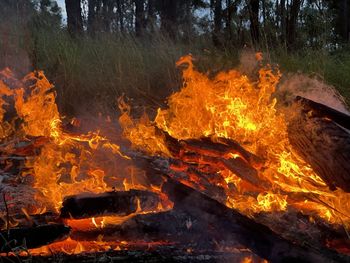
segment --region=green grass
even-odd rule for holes
[[[44,71],[49,80],[55,84],[58,94],[57,99],[61,112],[67,115],[74,115],[82,112],[95,114],[99,112],[108,112],[115,111],[117,98],[123,94],[132,99],[133,106],[141,112],[146,104],[151,110],[164,105],[165,98],[181,86],[181,75],[179,70],[175,68],[175,63],[181,56],[192,53],[195,59],[195,65],[203,72],[216,72],[235,67],[239,64],[239,55],[240,51],[234,48],[213,48],[210,37],[197,38],[188,43],[174,42],[158,34],[140,39],[136,39],[129,35],[105,34],[100,34],[94,37],[83,36],[73,39],[68,35],[65,29],[50,30],[46,29],[40,29],[32,34],[24,33],[25,39],[16,40],[20,45],[19,51],[24,49],[29,55],[29,63]],[[279,63],[282,73],[295,72],[301,72],[311,75],[316,75],[329,84],[334,85],[350,105],[350,50],[344,49],[333,54],[324,51],[306,50],[301,50],[289,54],[282,49],[276,49],[265,54],[271,63]]]
[[[328,52],[322,51],[309,50],[296,52],[288,55],[286,52],[276,52],[271,55],[271,59],[280,65],[282,72],[301,72],[310,75],[315,75],[322,78],[327,83],[334,86],[344,98],[348,105],[350,105],[350,52],[345,49],[332,54]]]
[[[158,39],[147,42],[137,41],[130,37],[119,38],[115,36],[104,35],[94,38],[84,38],[72,40],[66,33],[53,34],[47,33],[38,35],[36,41],[36,67],[44,70],[47,76],[57,87],[59,104],[65,112],[69,112],[91,108],[103,110],[107,108],[115,107],[117,97],[123,94],[136,99],[141,96],[153,104],[166,95],[178,84],[179,80],[175,65],[176,59],[185,53],[183,47],[172,44],[165,39]]]
[[[163,105],[165,98],[181,86],[181,72],[175,67],[175,63],[181,56],[192,53],[195,58],[199,69],[203,71],[218,71],[231,68],[238,64],[238,52],[230,49],[223,49],[219,51],[211,46],[211,41],[199,38],[194,43],[176,43],[160,35],[155,35],[151,38],[137,39],[130,36],[119,36],[108,34],[101,34],[93,38],[85,36],[77,39],[73,39],[63,30],[58,32],[42,31],[37,33],[29,50],[37,68],[43,70],[50,81],[54,83],[58,92],[58,104],[63,113],[74,114],[80,111],[88,112],[92,109],[96,112],[105,112],[116,108],[116,99],[123,94],[133,99],[133,105],[146,105],[154,109]]]

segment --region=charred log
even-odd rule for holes
[[[175,204],[175,209],[179,209],[185,211],[194,217],[205,217],[209,226],[214,227],[218,233],[225,235],[229,235],[233,236],[243,245],[247,247],[260,256],[272,262],[284,262],[288,261],[303,262],[330,262],[334,261],[341,262],[346,260],[332,251],[322,251],[314,252],[309,248],[304,248],[294,244],[282,238],[263,225],[259,224],[234,210],[230,209],[218,202],[186,186],[174,181],[168,180],[164,185],[162,189]],[[225,229],[224,234],[222,229]]]
[[[205,137],[198,139],[178,140],[169,135],[168,133],[157,128],[157,132],[163,136],[166,144],[170,152],[175,156],[181,156],[185,152],[194,152],[204,156],[223,158],[227,159],[232,158],[233,155],[237,155],[240,157],[256,169],[260,169],[264,164],[264,160],[261,158],[243,148],[239,143],[233,140],[225,138],[215,138],[215,140],[209,137]]]
[[[184,150],[196,152],[200,154],[210,156],[223,158],[227,159],[232,157],[233,155],[237,155],[248,163],[252,166],[256,168],[260,168],[264,165],[264,161],[259,157],[252,153],[246,150],[238,143],[236,141],[224,138],[218,138],[216,143],[210,138],[202,138],[198,140],[190,140],[182,141],[182,143]]]
[[[312,117],[328,118],[335,122],[341,126],[347,129],[350,129],[350,115],[343,113],[325,105],[300,96],[296,96],[296,101],[301,103],[305,112],[310,112]]]
[[[328,118],[319,118],[317,117],[311,118],[305,113],[298,117],[293,119],[289,124],[288,131],[290,141],[293,147],[311,166],[314,170],[327,184],[330,188],[334,190],[338,187],[349,193],[350,191],[350,133]]]
[[[248,248],[261,257],[273,262],[347,262],[348,258],[340,255],[333,251],[323,248],[315,248],[307,247],[295,244],[281,237],[265,226],[256,222],[252,219],[247,217],[215,200],[195,190],[172,179],[157,168],[153,169],[148,168],[147,172],[150,177],[157,176],[161,176],[166,177],[166,181],[162,187],[162,192],[166,193],[171,201],[174,202],[174,209],[188,213],[191,217],[200,218],[207,221],[207,227],[212,228],[221,235],[234,237],[239,243]],[[145,167],[149,167],[148,161],[142,163]],[[141,165],[142,161],[140,160],[136,162]]]
[[[252,262],[259,262],[259,258],[246,250],[230,252],[205,251],[195,252],[186,252],[186,247],[179,247],[172,245],[164,246],[154,249],[132,250],[127,250],[86,253],[82,253],[75,255],[67,255],[63,254],[51,256],[37,256],[25,258],[21,258],[22,262],[26,261],[40,263],[55,262],[59,261],[61,263],[84,263],[107,262],[122,262],[145,263],[164,262],[162,263],[173,262],[242,262],[247,257],[252,259]],[[18,262],[18,258],[15,256],[10,256],[1,258],[2,262],[9,263]]]
[[[180,158],[186,162],[209,165],[209,166],[218,168],[219,169],[227,169],[242,179],[259,188],[268,187],[267,182],[263,181],[258,176],[258,171],[247,163],[245,160],[240,157],[225,159],[227,158],[214,157],[206,155],[202,155],[195,153],[184,153]]]
[[[8,252],[12,251],[17,248],[27,249],[40,247],[49,244],[53,242],[62,240],[68,237],[70,232],[70,228],[62,224],[46,224],[48,225],[43,225],[31,227],[18,228],[14,228],[7,230],[0,231],[0,252]]]
[[[167,133],[158,129],[158,132],[163,135],[167,146],[172,155],[186,163],[195,163],[201,165],[207,165],[210,167],[218,169],[228,169],[239,177],[255,186],[262,187],[260,186],[268,187],[267,182],[264,182],[259,178],[257,169],[261,169],[264,165],[264,160],[252,153],[246,150],[238,143],[232,140],[224,138],[218,138],[215,142],[209,137],[199,139],[183,140],[178,140],[174,138]]]
[[[137,212],[138,210],[147,211],[155,210],[160,200],[158,195],[149,191],[132,190],[128,191],[119,191],[100,194],[71,196],[66,198],[63,202],[61,210],[61,218],[70,218],[79,219],[100,216],[112,215],[125,216]]]

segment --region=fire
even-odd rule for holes
[[[84,134],[71,132],[67,132],[65,126],[70,125],[71,129],[78,129],[79,122],[75,118],[69,125],[64,123],[66,119],[60,115],[55,99],[56,95],[54,88],[46,78],[42,72],[32,72],[19,81],[15,79],[11,71],[7,69],[0,73],[0,128],[1,152],[8,154],[22,154],[25,158],[25,167],[22,171],[21,177],[34,177],[33,187],[36,191],[33,207],[22,208],[22,212],[31,223],[31,215],[49,212],[59,213],[64,197],[85,193],[102,193],[110,191],[137,189],[159,192],[159,186],[151,187],[144,179],[144,172],[134,167],[125,164],[129,157],[121,153],[119,145],[101,135],[100,131],[90,131]],[[138,214],[157,212],[171,209],[172,205],[162,194],[156,211],[142,211],[139,202],[137,211],[124,217],[110,216],[84,219],[80,220],[68,219],[64,222],[73,229],[81,231],[85,229],[101,228],[113,224],[120,224],[126,220]],[[65,251],[70,254],[79,253],[86,250],[95,251],[104,251],[116,247],[120,248],[120,244],[113,245],[102,242],[79,242],[70,239],[58,242],[49,246],[31,250],[35,254],[48,254],[48,251]],[[20,223],[11,218],[8,222],[5,217],[4,222],[4,228],[16,226]],[[16,148],[16,144],[23,141],[33,143],[21,149]],[[12,86],[2,80],[2,76],[5,80],[14,79]],[[5,116],[9,107],[15,114]]]
[[[277,101],[275,94],[281,75],[278,70],[268,65],[259,69],[257,81],[253,80],[236,70],[218,73],[214,78],[210,78],[206,75],[195,70],[191,56],[184,56],[177,62],[177,66],[186,66],[183,70],[184,85],[181,90],[169,96],[167,109],[159,109],[155,118],[152,122],[145,116],[138,120],[133,120],[130,116],[130,108],[121,100],[120,107],[123,113],[119,120],[124,130],[124,136],[131,141],[133,147],[154,155],[160,155],[172,157],[165,144],[164,136],[158,133],[156,127],[166,132],[173,137],[179,140],[209,138],[214,142],[223,138],[231,139],[237,142],[248,150],[265,160],[265,166],[259,170],[258,179],[265,184],[255,187],[247,183],[229,170],[221,168],[218,174],[218,179],[216,183],[225,189],[227,206],[238,209],[243,213],[251,216],[255,213],[263,211],[284,211],[291,207],[297,208],[311,215],[316,214],[329,222],[350,225],[350,196],[341,190],[331,191],[323,181],[302,158],[295,153],[289,141],[287,128],[288,122],[284,114],[276,107]],[[204,187],[197,184],[198,190]],[[232,192],[232,183],[236,190]],[[262,54],[257,54],[259,60]],[[219,179],[223,178],[223,185]]]
[[[213,79],[195,70],[191,56],[186,56],[177,61],[177,66],[187,66],[183,69],[184,87],[169,97],[167,109],[158,109],[156,117],[152,122],[146,114],[136,121],[130,115],[131,107],[119,98],[119,107],[122,113],[119,120],[125,137],[130,140],[134,148],[155,156],[174,157],[166,144],[166,133],[178,140],[184,140],[205,138],[214,143],[225,143],[225,139],[233,140],[264,161],[260,163],[232,149],[222,153],[222,159],[240,162],[249,162],[258,172],[251,181],[244,180],[225,167],[225,163],[215,163],[216,155],[221,153],[197,149],[198,156],[181,155],[180,163],[175,163],[170,166],[173,171],[187,171],[188,179],[178,179],[183,183],[202,191],[208,190],[196,171],[189,171],[184,163],[198,163],[200,172],[211,175],[207,182],[224,190],[224,199],[219,201],[223,202],[229,207],[234,208],[249,216],[262,212],[286,211],[292,207],[312,217],[318,216],[331,223],[344,224],[348,229],[350,225],[350,211],[349,194],[339,189],[331,191],[323,181],[302,158],[294,152],[288,138],[288,121],[282,111],[278,110],[275,94],[281,75],[277,69],[267,65],[259,70],[257,80],[253,80],[236,70],[218,73]],[[145,179],[145,172],[131,165],[124,164],[131,158],[123,154],[119,145],[97,130],[84,133],[68,131],[68,126],[73,130],[79,130],[80,121],[74,118],[68,125],[65,118],[60,115],[55,101],[56,95],[54,89],[42,72],[34,72],[29,74],[20,81],[16,81],[9,69],[0,72],[0,129],[1,151],[9,155],[14,153],[25,157],[25,168],[21,173],[22,178],[29,177],[34,179],[33,186],[36,191],[34,208],[21,209],[26,218],[31,222],[31,215],[49,212],[59,213],[63,200],[68,196],[77,195],[88,192],[97,194],[113,191],[127,191],[134,189],[151,191],[158,194],[160,201],[154,211],[142,209],[138,198],[136,212],[122,216],[99,216],[81,219],[64,219],[64,223],[70,226],[73,231],[88,231],[92,229],[99,231],[111,225],[120,224],[136,215],[169,210],[173,206],[165,194],[161,193],[161,185],[153,185]],[[128,247],[129,243],[125,241],[104,241],[102,237],[95,241],[80,241],[69,239],[29,251],[35,255],[62,252],[73,254],[89,251],[121,250]],[[5,228],[17,226],[19,222],[11,219],[5,221]],[[29,146],[16,148],[17,142],[32,142]],[[2,77],[14,80],[12,86],[2,81]],[[218,168],[214,171],[205,166],[214,162]],[[15,114],[7,115],[9,107]],[[257,58],[260,62],[262,54],[257,54]],[[191,150],[192,145],[184,145]],[[108,125],[112,125],[109,117]]]

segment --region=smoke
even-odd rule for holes
[[[30,1],[22,0],[17,0],[15,1],[0,1],[0,70],[4,68],[8,67],[13,71],[21,76],[22,76],[32,70],[32,64],[28,52],[30,49],[30,32],[28,26],[28,24],[33,14],[33,6]]]
[[[239,68],[238,68],[241,73],[250,76],[252,75],[258,70],[259,66],[259,62],[257,58],[256,54],[252,49],[248,48],[245,48],[241,51],[240,56],[240,63]]]
[[[330,107],[347,114],[350,114],[344,99],[334,87],[328,84],[320,77],[313,77],[300,73],[287,73],[283,72],[281,80],[276,93],[277,98],[281,102],[286,102],[289,104],[294,100],[296,96],[301,96],[319,103],[324,104]],[[257,53],[253,50],[245,47],[240,54],[240,64],[238,68],[240,72],[250,77],[257,76],[257,72],[261,66],[265,62],[262,57],[262,53]]]
[[[319,78],[309,76],[299,73],[295,74],[289,74],[282,78],[277,92],[284,97],[287,101],[291,101],[297,96],[301,96],[319,103],[324,104],[337,110],[345,113],[349,114],[346,104],[343,97],[339,93],[333,86],[329,85],[323,80]]]

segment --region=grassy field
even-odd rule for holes
[[[106,112],[116,109],[116,99],[123,94],[133,99],[133,105],[146,105],[152,108],[156,108],[163,105],[166,97],[181,86],[181,78],[179,70],[175,68],[175,63],[181,56],[191,53],[196,59],[195,64],[201,70],[215,72],[235,67],[239,64],[239,50],[232,48],[213,48],[210,38],[199,38],[189,43],[175,43],[160,35],[155,35],[150,38],[136,39],[130,36],[124,36],[108,34],[101,34],[93,38],[85,36],[77,39],[72,39],[63,28],[56,31],[43,30],[26,37],[25,41],[18,41],[21,45],[20,50],[25,50],[32,65],[44,71],[50,81],[54,83],[57,89],[59,108],[66,114]],[[291,53],[287,53],[282,49],[272,52],[265,52],[265,57],[272,63],[279,63],[282,73],[293,72],[302,72],[322,79],[329,84],[334,85],[350,105],[350,51],[343,49],[335,53],[312,50],[303,50]]]

